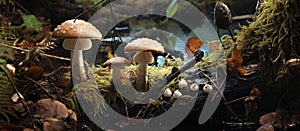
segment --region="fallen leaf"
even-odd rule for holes
[[[259,107],[259,103],[261,98],[261,93],[259,89],[254,87],[253,88],[250,92],[250,95],[249,96],[245,98],[244,102],[245,112],[245,116],[249,116],[257,111]]]
[[[209,44],[210,48],[214,51],[212,52],[215,52],[219,50],[219,47],[215,41],[214,41]]]
[[[189,57],[195,56],[194,55],[196,50],[198,50],[203,44],[203,42],[196,37],[194,36],[190,38],[187,40],[187,42],[185,48],[185,50]]]
[[[248,70],[241,67],[243,61],[241,53],[237,48],[237,46],[236,46],[232,49],[231,56],[230,58],[226,58],[226,63],[227,61],[229,71],[232,72],[238,72],[243,75],[248,73]]]

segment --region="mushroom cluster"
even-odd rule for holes
[[[53,36],[55,38],[60,38],[65,39],[63,43],[63,48],[67,50],[71,50],[71,64],[73,69],[72,70],[72,75],[79,78],[76,80],[84,81],[88,80],[87,79],[85,72],[82,51],[90,49],[92,46],[92,41],[89,39],[102,39],[102,35],[99,30],[90,23],[86,22],[83,20],[75,19],[71,19],[73,20],[68,20],[59,25],[54,29]]]
[[[137,75],[136,86],[136,90],[140,92],[144,92],[149,90],[149,87],[146,86],[147,80],[146,82],[147,70],[147,65],[152,63],[154,62],[154,58],[151,52],[163,53],[165,52],[164,48],[160,43],[155,40],[150,39],[146,38],[139,38],[132,41],[125,46],[124,51],[126,53],[132,52],[136,52],[132,60],[138,63]]]

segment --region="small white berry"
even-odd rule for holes
[[[208,94],[209,93],[213,90],[213,87],[209,84],[205,84],[203,88],[203,91]]]
[[[164,96],[167,97],[171,97],[172,96],[172,92],[168,87],[164,92]]]
[[[194,83],[190,86],[190,90],[194,91],[198,91],[199,90],[199,86],[195,83]]]
[[[182,94],[179,90],[175,90],[177,91],[174,91],[173,96],[174,98],[178,98],[182,96]]]
[[[186,80],[182,79],[181,79],[178,84],[179,89],[184,88],[182,87],[187,87],[188,84],[187,84]]]

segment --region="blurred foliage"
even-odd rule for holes
[[[34,15],[24,15],[22,16],[23,22],[23,24],[19,26],[12,26],[9,28],[18,29],[24,27],[30,28],[31,29],[39,33],[41,32],[41,28],[42,24]]]
[[[271,0],[265,0],[261,5],[258,11],[258,14],[253,22],[249,22],[249,26],[242,26],[241,30],[237,32],[237,44],[246,58],[254,60],[257,59],[261,62],[263,69],[272,82],[276,81],[281,78],[284,74],[288,73],[284,62],[292,58],[299,58],[300,54],[300,32],[300,9],[298,8],[300,5],[300,1],[296,0],[279,0],[275,1]]]
[[[14,55],[12,51],[13,50],[7,49],[9,48],[0,47],[0,67],[1,65],[0,74],[0,127],[2,127],[5,123],[10,122],[10,121],[13,115],[15,119],[16,118],[18,117],[14,114],[14,111],[12,107],[12,103],[11,98],[14,92],[14,89],[7,77],[6,75],[10,75],[11,74],[6,74],[8,71],[5,66],[6,66],[7,59],[11,59],[12,60],[14,59]]]

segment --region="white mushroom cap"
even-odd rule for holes
[[[131,64],[130,63],[128,60],[122,57],[114,57],[106,61],[103,65],[103,67],[112,66],[119,66],[117,65],[123,66]]]
[[[175,98],[178,98],[182,96],[182,94],[179,90],[175,90],[173,94],[174,99]]]
[[[70,20],[68,20],[59,25],[54,29],[53,36],[55,38],[80,38],[97,39],[102,39],[102,35],[97,28],[90,23],[83,21],[85,20],[75,19],[77,20],[72,19]]]
[[[188,84],[186,80],[185,79],[181,79],[178,84],[178,86],[180,89],[188,86]]]
[[[190,86],[190,88],[189,89],[193,91],[198,91],[199,89],[199,88],[198,84],[194,83]]]
[[[212,92],[213,88],[210,84],[205,84],[203,88],[203,91],[208,94],[208,93]]]
[[[167,97],[171,97],[172,96],[172,92],[169,88],[166,88],[165,92],[164,90],[164,96]]]
[[[160,53],[164,53],[165,52],[164,47],[160,44],[162,43],[160,43],[155,40],[150,39],[146,38],[139,38],[137,39],[132,41],[125,46],[124,51],[127,52],[134,52],[147,51],[151,51]]]

